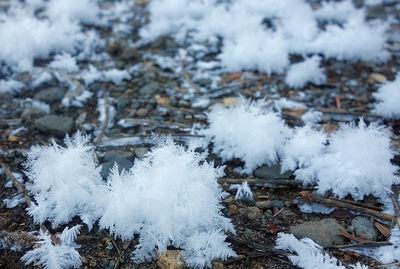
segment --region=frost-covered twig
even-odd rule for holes
[[[105,90],[103,94],[103,95],[105,102],[105,117],[103,125],[101,130],[97,138],[93,143],[96,144],[98,144],[102,139],[107,128],[109,121],[110,108],[110,104],[108,96],[108,94]]]
[[[19,181],[15,178],[8,166],[2,162],[0,162],[0,165],[4,170],[7,175],[12,181],[15,186],[20,193],[22,193],[25,200],[28,206],[28,208],[31,204],[31,200],[29,196],[27,195],[26,191]]]

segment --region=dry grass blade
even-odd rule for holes
[[[197,85],[194,83],[188,74],[185,70],[183,62],[181,60],[180,65],[182,74],[184,77],[193,88],[195,89],[196,93],[200,93],[201,92]]]

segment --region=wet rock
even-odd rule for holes
[[[182,254],[182,250],[167,250],[166,252],[157,254],[157,263],[160,269],[181,269],[185,268],[185,264],[184,259]]]
[[[118,97],[117,104],[116,103],[117,110],[118,112],[122,112],[132,101],[132,99],[124,96],[123,96],[119,98]]]
[[[378,235],[376,230],[372,222],[364,217],[360,216],[357,217],[356,217],[351,221],[351,225],[354,227],[355,235],[360,237],[360,236],[364,238],[369,240],[376,241]]]
[[[289,179],[292,175],[293,174],[292,171],[289,171],[282,174],[280,172],[281,166],[278,164],[270,166],[265,165],[255,170],[255,176],[256,178],[269,179]]]
[[[258,208],[262,210],[269,209],[273,208],[273,206],[272,202],[268,200],[269,201],[259,201],[255,203],[257,204],[255,204]]]
[[[60,102],[63,98],[67,90],[66,88],[58,87],[52,87],[42,90],[36,94],[35,94],[33,99],[39,100],[49,104],[55,102]]]
[[[39,118],[34,121],[34,124],[37,129],[42,132],[50,135],[54,135],[60,138],[64,138],[67,132],[69,135],[73,130],[75,126],[74,120],[72,118],[68,117],[63,117],[55,115],[46,115],[46,116]]]
[[[273,200],[271,201],[273,208],[282,209],[284,206],[284,202],[282,201],[277,200]]]
[[[115,163],[118,165],[118,170],[120,173],[123,169],[128,170],[133,166],[133,165],[132,161],[131,161],[126,158],[118,156],[114,156],[113,158],[110,158],[110,161],[103,163],[102,166],[101,175],[103,179],[107,179],[111,169],[113,168]]]
[[[36,118],[38,118],[45,115],[47,113],[45,113],[41,110],[36,108],[28,107],[26,108],[25,108],[21,115],[22,122],[23,121],[30,121]]]
[[[290,230],[298,239],[306,238],[307,237],[311,239],[320,245],[325,248],[338,244],[344,244],[345,242],[344,238],[340,233],[340,229],[343,228],[334,218],[329,218],[321,221],[310,222],[306,222],[295,227]]]
[[[123,60],[128,61],[131,63],[133,63],[139,60],[141,56],[139,51],[137,49],[130,47],[126,47],[122,52],[122,53],[119,58]]]

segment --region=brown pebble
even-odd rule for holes
[[[149,112],[148,109],[144,108],[139,108],[136,112],[136,114],[135,112],[136,116],[140,117],[144,117],[148,115]]]
[[[23,138],[19,137],[13,135],[10,135],[7,140],[9,141],[7,142],[11,142],[15,143],[13,142],[18,142],[22,140],[22,139]]]
[[[166,106],[170,104],[170,99],[167,97],[162,97],[158,98],[156,102],[157,102],[158,105],[162,106]]]
[[[182,254],[182,250],[167,250],[167,251],[163,253],[159,253],[157,256],[157,262],[158,266],[162,269],[181,269],[185,268],[185,263]]]
[[[228,209],[230,213],[234,215],[237,214],[238,214],[238,207],[234,204],[230,204],[232,205],[229,205]]]

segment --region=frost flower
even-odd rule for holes
[[[139,235],[139,243],[135,251],[135,261],[140,262],[154,258],[156,253],[166,252],[168,246],[174,246],[184,249],[183,255],[188,266],[200,267],[211,266],[211,262],[215,257],[224,259],[235,254],[225,242],[224,230],[234,232],[233,227],[229,219],[221,215],[221,201],[227,194],[223,192],[216,179],[224,175],[223,167],[214,168],[213,164],[205,161],[207,153],[199,153],[195,151],[195,145],[186,149],[182,146],[176,145],[170,137],[159,138],[158,145],[145,155],[143,159],[137,159],[130,170],[119,173],[116,165],[112,170],[108,180],[108,203],[100,222],[101,228],[108,228],[111,233],[124,239],[132,239],[135,234]]]
[[[388,119],[400,119],[400,107],[397,100],[400,100],[400,73],[398,73],[395,80],[385,83],[379,88],[377,92],[373,93],[374,98],[379,102],[375,104],[372,112],[380,115]]]
[[[328,146],[325,148],[323,156],[317,156],[309,160],[310,164],[295,171],[296,179],[304,182],[305,184],[314,182],[318,184],[318,192],[323,193],[330,190],[340,198],[350,194],[354,199],[359,200],[365,196],[371,194],[377,197],[383,197],[390,191],[391,185],[398,181],[394,174],[398,169],[396,166],[392,165],[390,161],[394,154],[390,147],[390,140],[388,132],[383,126],[376,127],[371,124],[367,127],[362,118],[357,127],[354,123],[348,124],[343,124],[339,130],[331,135]],[[286,167],[291,167],[290,161]]]
[[[208,129],[205,129],[199,132],[205,135],[206,139],[213,144],[213,153],[217,154],[221,157],[223,161],[231,160],[235,158],[239,158],[245,162],[244,168],[238,172],[250,174],[254,169],[263,164],[273,164],[277,162],[279,153],[285,141],[286,137],[290,136],[290,130],[285,126],[284,122],[278,115],[267,108],[267,104],[265,100],[255,101],[251,101],[244,98],[237,98],[237,106],[231,106],[227,108],[219,104],[215,105],[211,112],[207,113],[207,118],[210,125]]]
[[[28,157],[25,164],[26,170],[25,172],[32,184],[27,184],[27,188],[34,196],[36,203],[31,205],[28,209],[28,214],[34,218],[35,223],[42,223],[48,219],[54,227],[60,224],[68,223],[74,216],[78,216],[91,228],[94,221],[95,221],[101,216],[101,207],[103,194],[101,185],[104,185],[100,173],[100,167],[95,164],[93,146],[88,145],[90,137],[82,135],[78,131],[73,139],[67,135],[64,141],[67,147],[65,148],[60,146],[53,140],[50,146],[45,147],[41,146],[34,146],[28,153]]]

